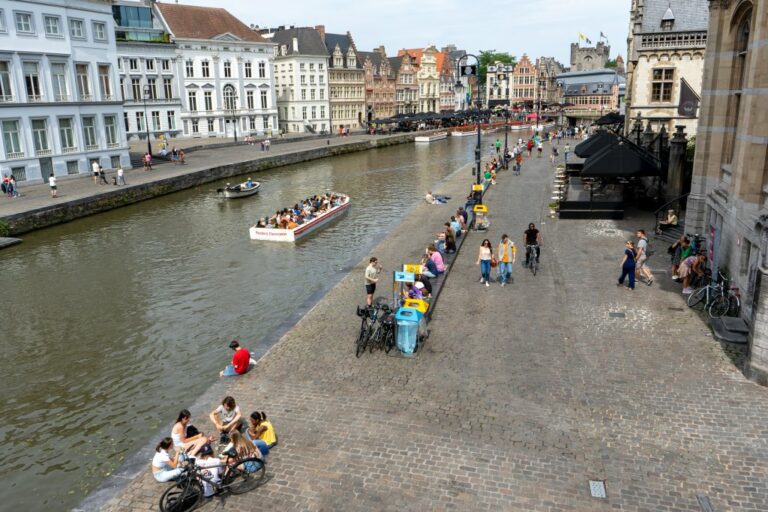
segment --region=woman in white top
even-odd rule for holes
[[[179,465],[179,460],[180,452],[176,451],[175,457],[172,459],[169,454],[169,449],[173,448],[173,441],[169,436],[160,441],[156,447],[156,452],[152,461],[151,467],[155,480],[162,483],[175,479],[180,476],[183,470]]]
[[[176,422],[172,429],[171,438],[176,448],[186,452],[192,456],[196,455],[201,448],[209,441],[202,433],[197,434],[193,436],[187,437],[187,427],[190,423],[191,413],[185,409],[180,412]]]
[[[484,239],[479,249],[478,258],[476,264],[480,265],[481,274],[480,283],[484,283],[488,288],[490,279],[491,267],[491,263],[493,256],[492,246],[490,240]]]

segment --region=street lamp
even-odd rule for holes
[[[504,112],[505,122],[505,130],[504,149],[504,153],[502,158],[503,166],[504,164],[504,169],[508,170],[508,161],[507,157],[508,153],[508,143],[509,121],[510,113],[509,109],[509,105],[506,105]]]
[[[234,88],[230,87],[229,92],[229,104],[228,106],[231,111],[232,115],[232,119],[234,131],[234,140],[235,146],[237,143],[237,128],[238,122],[237,115],[237,94]]]
[[[477,83],[476,101],[477,113],[476,119],[477,123],[477,144],[475,150],[476,172],[476,183],[480,185],[482,176],[481,167],[481,117],[480,113],[482,105],[481,100],[481,86],[479,80],[479,76],[475,74],[478,78]],[[476,68],[479,73],[480,63],[478,57],[472,54],[466,53],[457,60],[457,79],[456,88],[462,90],[464,86],[459,77],[467,76],[467,81],[472,74],[472,68],[468,66],[465,73],[462,73],[462,61],[469,57],[473,57],[476,62]],[[468,107],[471,107],[471,99],[468,103]]]
[[[145,119],[144,117],[146,131],[147,141],[147,151],[149,155],[152,155],[152,148],[150,140],[149,121],[147,110],[147,99],[154,99],[152,87],[147,84],[143,88],[143,96]]]

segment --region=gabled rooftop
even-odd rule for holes
[[[155,3],[158,9],[167,25],[175,38],[201,39],[208,40],[220,39],[238,40],[252,42],[269,42],[230,13],[226,9],[179,4],[161,3]]]

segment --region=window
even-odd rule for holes
[[[196,91],[188,91],[188,96],[189,110],[194,112],[197,111],[197,98]]]
[[[170,61],[167,59],[163,59],[159,62],[161,62],[161,70],[164,71],[170,71]]]
[[[142,112],[136,112],[135,114],[137,129],[137,131],[144,131],[145,126],[144,125],[144,113]]]
[[[84,141],[86,151],[98,149],[98,144],[96,136],[95,118],[90,116],[82,118]]]
[[[129,114],[126,112],[125,111],[123,116],[124,118],[124,122],[125,130],[126,132],[130,132],[130,127]]]
[[[301,84],[305,84],[306,82],[306,76],[302,74],[301,76],[300,74],[300,82]]]
[[[259,62],[258,67],[259,78],[265,78],[266,76],[266,64],[263,62]]]
[[[194,65],[192,60],[187,60],[185,63],[185,73],[186,77],[194,77]]]
[[[148,93],[149,91],[148,99],[152,99],[153,100],[157,99],[157,92],[156,79],[147,79]]]
[[[246,62],[245,64],[244,62],[244,70],[245,78],[251,78],[252,76],[252,65],[250,62]]]
[[[225,61],[223,65],[224,71],[224,77],[227,78],[231,78],[232,74],[231,66],[231,62],[229,61]]]
[[[192,133],[194,134],[198,134],[199,132],[199,120],[197,119],[192,119],[191,121],[191,125]]]
[[[214,119],[208,119],[207,122],[207,129],[209,133],[214,133],[215,131],[215,124]]]
[[[224,87],[223,94],[224,102],[224,106],[226,110],[234,110],[237,108],[236,101],[235,91],[233,86],[229,85]]]
[[[324,76],[319,74],[318,81],[320,85],[324,85]]]
[[[139,71],[139,63],[138,59],[134,58],[130,58],[132,59],[129,59],[129,67],[130,71]]]
[[[296,117],[296,112],[295,107],[291,107],[291,119],[295,119]]]
[[[175,118],[175,111],[171,111],[173,110],[167,112],[167,119],[168,129],[173,131],[176,127]]]
[[[91,101],[92,99],[91,91],[88,76],[88,64],[76,64],[77,88],[79,97],[81,101]]]
[[[299,68],[302,72],[305,68],[305,63],[300,63],[299,66]]]
[[[301,89],[301,98],[302,100],[306,100],[307,98],[306,89]]]
[[[5,14],[3,9],[0,9],[0,33],[6,33],[7,29],[5,21]]]
[[[101,22],[93,22],[93,34],[94,40],[102,41],[106,41],[107,38],[106,27],[105,23]]]
[[[106,137],[107,146],[108,148],[117,147],[119,144],[117,132],[117,127],[116,120],[114,116],[108,115],[110,116],[104,116],[104,129]]]
[[[315,106],[312,106],[311,109],[311,119],[316,119],[316,115],[317,111]]]
[[[13,101],[13,93],[11,88],[10,67],[8,61],[0,61],[0,103],[4,102]]]
[[[211,111],[213,110],[212,101],[212,92],[210,91],[204,91],[204,107],[206,111]]]
[[[324,89],[320,89],[319,92],[319,99],[324,99]]]
[[[44,27],[46,35],[48,36],[61,37],[60,18],[57,16],[53,16],[45,15],[44,18]]]
[[[314,75],[310,75],[309,77],[309,81],[311,85],[314,85],[315,81],[315,77]]]
[[[101,98],[104,101],[113,100],[113,95],[111,86],[110,73],[110,66],[106,65],[98,65],[99,82]]]
[[[269,117],[265,117],[267,116],[263,117],[263,126],[264,130],[266,130],[270,128],[269,121]]]
[[[263,109],[267,109],[268,107],[268,92],[266,91],[261,91],[260,95],[261,97],[261,108]]]
[[[170,78],[164,78],[163,81],[164,92],[164,96],[166,99],[170,99],[173,97],[172,84],[172,79]]]
[[[249,129],[252,130],[256,130],[256,124],[255,119],[254,117],[250,117],[249,120]]]
[[[110,164],[111,168],[115,169],[121,167],[120,155],[113,155],[111,156],[110,157]]]
[[[83,39],[86,37],[85,33],[84,24],[82,20],[76,19],[69,19],[69,23],[70,35],[72,38],[79,39]]]
[[[307,107],[305,106],[306,107],[302,107],[302,119],[306,120],[307,118]]]
[[[77,150],[73,127],[73,122],[72,118],[63,118],[59,120],[59,134],[63,153],[69,153]]]
[[[248,109],[253,109],[255,108],[254,99],[254,95],[253,91],[248,91],[246,92],[247,106]]]
[[[153,131],[160,131],[161,127],[160,118],[160,111],[152,111],[151,113],[152,123],[152,127]]]
[[[656,102],[667,102],[671,101],[673,84],[674,69],[670,68],[657,68],[653,70],[652,93],[651,101]]]
[[[33,26],[32,13],[15,12],[15,19],[16,29],[17,33],[28,34],[34,34]]]
[[[315,100],[315,89],[311,89],[310,92],[310,98],[311,100]]]
[[[25,87],[28,101],[32,102],[41,101],[42,99],[39,75],[38,62],[24,62],[23,66]]]
[[[318,70],[322,71],[324,69],[324,65],[322,63],[318,63]]]
[[[326,117],[325,112],[325,106],[321,106],[320,109],[320,116],[321,118],[325,118]]]
[[[142,98],[141,80],[137,78],[131,79],[131,83],[132,97],[134,101],[140,101]]]
[[[210,76],[210,65],[208,61],[202,61],[201,65],[202,73],[202,77],[207,78]]]
[[[145,59],[145,69],[148,71],[154,71],[155,69],[155,64],[153,59]]]
[[[66,162],[66,167],[68,176],[69,175],[74,175],[79,174],[79,162],[76,160],[71,160]]]
[[[24,155],[21,145],[19,126],[19,121],[15,120],[10,121],[3,121],[2,124],[3,140],[7,159],[11,159],[23,157]]]
[[[51,76],[54,99],[55,102],[64,102],[69,100],[67,81],[67,66],[63,63],[51,63]]]
[[[32,125],[32,132],[35,151],[37,156],[46,156],[51,153],[49,146],[47,126],[47,119],[33,119],[31,123]]]

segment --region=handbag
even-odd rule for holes
[[[493,258],[492,256],[490,265],[492,268],[496,268],[498,265],[498,261],[494,256]]]

